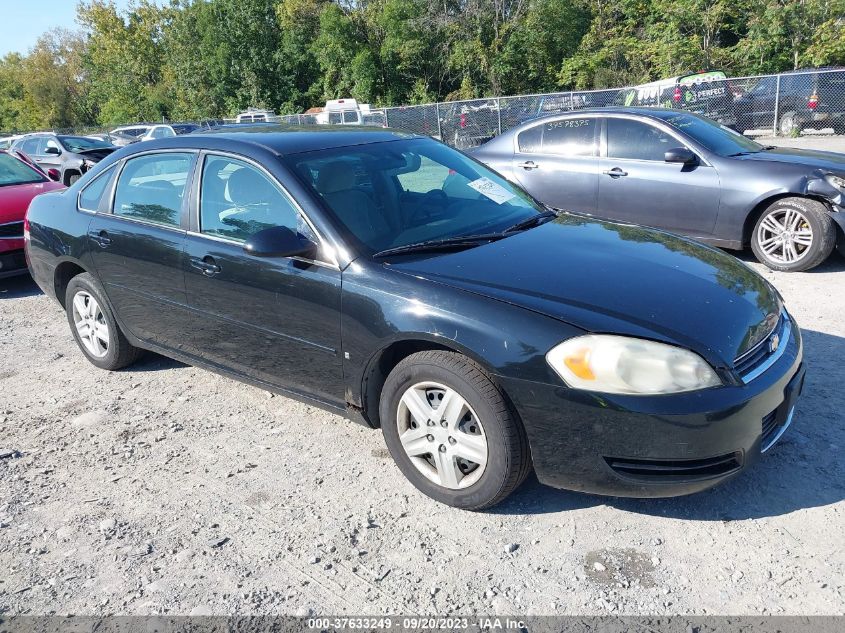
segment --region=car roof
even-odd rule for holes
[[[147,148],[192,147],[201,148],[208,145],[213,145],[215,149],[221,148],[227,141],[268,149],[279,155],[293,154],[334,148],[413,138],[429,138],[403,131],[363,126],[348,127],[325,125],[291,126],[272,124],[261,124],[257,125],[228,125],[206,130],[199,130],[174,138],[162,139],[150,144],[144,143]]]
[[[699,116],[694,113],[687,110],[679,109],[652,107],[609,106],[598,108],[584,108],[554,113],[531,119],[520,124],[512,129],[521,128],[547,120],[551,120],[566,116],[567,117],[576,117],[586,115],[619,114],[625,114],[645,117],[658,120],[663,120],[666,116],[683,114],[696,117]]]

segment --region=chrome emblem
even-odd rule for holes
[[[769,349],[769,353],[773,353],[777,351],[780,343],[779,335],[776,333],[770,338],[768,347]]]

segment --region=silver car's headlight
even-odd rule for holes
[[[697,390],[722,385],[721,381],[711,366],[695,352],[674,346],[642,339],[611,335],[585,335],[568,340],[554,347],[546,355],[547,362],[569,387],[593,391],[624,394],[665,394]]]
[[[845,178],[840,177],[833,174],[826,174],[825,178],[827,182],[839,190],[845,192]]]

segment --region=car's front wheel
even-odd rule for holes
[[[98,367],[109,370],[120,369],[135,362],[143,351],[131,345],[119,328],[98,283],[89,273],[83,273],[70,280],[65,293],[65,304],[67,316],[74,337],[79,347],[89,361]]]
[[[833,250],[836,239],[836,229],[827,209],[821,202],[807,198],[795,197],[788,197],[777,200],[767,208],[756,222],[751,239],[752,250],[759,261],[774,270],[789,272],[805,271],[814,268],[826,260]]]
[[[522,483],[530,470],[530,455],[524,430],[498,389],[481,367],[461,354],[443,351],[426,351],[411,355],[399,363],[390,374],[383,389],[380,405],[380,417],[386,444],[397,465],[414,486],[433,499],[452,506],[472,510],[484,509],[500,502]]]

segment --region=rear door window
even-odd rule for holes
[[[566,156],[595,156],[597,148],[595,141],[596,118],[568,118],[549,122],[543,124],[542,153]]]
[[[182,204],[194,155],[190,153],[163,153],[142,156],[127,161],[119,177],[115,192],[113,214],[164,226],[177,227],[181,225],[181,214]]]
[[[21,145],[21,149],[26,155],[31,156],[38,156],[42,145],[42,137],[35,137],[37,138],[26,139]]]

